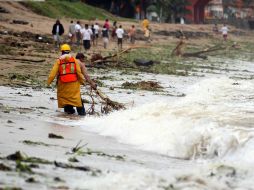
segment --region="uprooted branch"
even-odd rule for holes
[[[98,89],[92,89],[91,87],[91,90],[89,94],[90,98],[92,99],[92,103],[89,109],[88,110],[88,114],[92,115],[97,114],[99,114],[95,111],[94,104],[95,106],[94,96],[99,96],[102,101],[101,112],[101,113],[106,114],[114,110],[116,110],[125,109],[125,108],[124,104],[117,102],[112,100]]]
[[[121,103],[119,103],[115,101],[109,100],[111,99],[104,94],[98,89],[95,90],[95,91],[98,96],[105,102],[105,106],[103,107],[102,108],[102,113],[109,113],[112,109],[115,110],[125,109],[125,106]]]
[[[126,49],[120,51],[108,56],[102,57],[103,56],[98,56],[98,55],[93,58],[92,56],[91,60],[91,64],[95,64],[103,62],[116,62],[118,61],[110,60],[111,59],[115,57],[118,57],[125,53],[126,53],[131,50],[133,49],[144,48],[149,48],[149,46],[132,46],[130,47],[129,47]]]

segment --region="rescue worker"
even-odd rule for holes
[[[85,64],[85,57],[83,53],[77,53],[76,56],[77,57],[75,57],[79,64],[80,65],[81,71],[87,83],[88,82],[91,86],[95,91],[97,88],[97,87],[96,83],[92,80],[90,78],[87,71]]]
[[[61,51],[62,55],[58,58],[53,67],[49,75],[47,83],[49,86],[56,76],[57,76],[57,91],[58,107],[60,108],[64,108],[64,112],[68,113],[69,114],[74,114],[75,112],[74,108],[72,107],[76,107],[76,109],[79,115],[85,115],[85,109],[82,102],[81,97],[80,88],[80,84],[84,84],[84,76],[82,75],[80,66],[77,61],[70,53],[71,49],[69,45],[64,43],[61,47]]]

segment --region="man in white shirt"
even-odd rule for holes
[[[116,33],[118,40],[118,49],[120,46],[120,49],[122,49],[123,41],[124,30],[122,29],[122,25],[120,25],[118,29],[117,27]]]
[[[95,33],[95,44],[97,45],[98,40],[99,36],[99,32],[100,28],[98,24],[99,23],[95,23],[94,27]]]
[[[229,30],[227,26],[226,25],[225,23],[221,29],[221,30],[223,37],[224,41],[227,41],[228,32]]]
[[[79,46],[80,45],[81,35],[81,29],[82,29],[79,21],[78,20],[75,26],[76,41],[77,45]]]
[[[93,34],[92,30],[88,27],[88,24],[85,24],[85,28],[81,29],[81,33],[83,37],[83,45],[85,50],[89,50],[91,46],[91,42],[90,44],[92,34]]]
[[[74,42],[76,33],[75,28],[75,23],[74,25],[73,21],[71,21],[69,27],[69,34],[68,34],[70,41],[71,46]]]

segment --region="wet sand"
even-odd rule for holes
[[[107,182],[102,182],[111,175],[127,175],[131,172],[144,172],[151,176],[150,170],[161,170],[170,172],[180,168],[185,168],[192,167],[196,164],[190,161],[179,160],[163,156],[148,152],[138,150],[131,146],[122,144],[118,142],[113,138],[101,136],[97,134],[88,132],[76,126],[64,125],[58,124],[64,122],[83,120],[78,116],[69,116],[57,111],[54,104],[45,109],[44,105],[52,104],[51,96],[52,92],[39,91],[35,92],[31,89],[24,90],[34,95],[28,98],[23,96],[19,97],[20,104],[17,102],[15,97],[18,92],[23,92],[21,88],[17,88],[1,87],[0,105],[1,105],[0,113],[1,123],[0,145],[1,155],[0,164],[4,164],[10,171],[0,171],[0,188],[15,187],[25,189],[72,189],[85,187],[89,187],[93,189],[110,189],[115,186],[121,187],[121,184],[116,185],[114,181],[107,180]],[[28,166],[31,170],[31,172],[25,170],[23,171],[18,168],[18,161],[7,159],[8,155],[13,154],[19,150],[25,158],[34,157],[46,160],[48,163],[44,164],[37,160],[35,161],[20,160],[21,163]],[[48,101],[38,103],[34,109],[33,101],[42,94],[47,94],[45,99],[48,99]],[[81,141],[80,145],[85,146],[75,153],[71,150]],[[48,138],[49,133],[52,133],[63,137],[63,139],[58,139]],[[84,171],[84,167],[89,167],[88,171]],[[101,188],[103,184],[109,188]],[[95,184],[87,185],[88,181]],[[133,186],[139,187],[140,183]],[[77,158],[78,162],[72,162]]]

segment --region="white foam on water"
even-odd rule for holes
[[[77,124],[82,126],[86,130],[96,132],[102,135],[115,137],[119,142],[134,145],[138,148],[143,150],[152,151],[157,153],[179,158],[209,158],[220,157],[231,154],[235,152],[241,152],[246,143],[251,142],[254,132],[252,125],[254,122],[253,112],[254,108],[253,96],[254,92],[252,81],[235,81],[226,77],[219,77],[217,78],[209,78],[196,83],[187,90],[187,96],[170,102],[151,99],[150,103],[124,111],[116,112],[104,117],[98,118],[85,118],[85,120],[78,121]],[[248,150],[253,150],[249,147]]]

